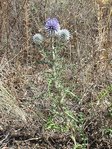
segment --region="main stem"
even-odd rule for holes
[[[56,57],[57,59],[56,48],[54,46],[54,39],[55,38],[51,37],[52,48],[52,52],[53,64],[53,74],[55,86],[57,89],[58,85],[57,75],[56,64]]]

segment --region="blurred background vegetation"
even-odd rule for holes
[[[21,149],[30,148],[32,149],[37,148],[54,149],[52,148],[63,149],[112,149],[112,69],[112,0],[29,0],[0,0],[0,141],[0,146],[5,149],[5,146]],[[71,34],[71,38],[64,48],[61,53],[64,65],[63,72],[63,80],[66,86],[70,86],[72,93],[76,95],[74,98],[68,96],[66,100],[67,118],[60,114],[63,111],[55,111],[55,115],[53,115],[53,107],[51,101],[46,97],[47,87],[46,81],[44,78],[44,73],[50,70],[49,65],[40,62],[43,58],[39,51],[39,47],[33,43],[32,38],[35,33],[40,33],[45,34],[44,28],[45,20],[50,17],[57,17],[62,28],[67,28]],[[44,41],[44,48],[49,48],[49,40]],[[67,119],[68,124],[64,124],[65,119]]]

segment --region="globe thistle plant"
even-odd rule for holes
[[[48,46],[37,46],[37,47],[40,51],[42,55],[42,61],[41,59],[42,64],[49,64],[47,65],[51,68],[50,69],[46,71],[46,70],[44,71],[45,77],[47,84],[47,92],[46,92],[44,97],[46,98],[47,97],[52,103],[51,102],[51,107],[53,110],[53,114],[52,112],[53,117],[53,121],[55,116],[56,115],[57,115],[57,109],[60,113],[58,114],[60,118],[61,117],[63,112],[64,118],[65,116],[67,117],[62,120],[66,120],[66,125],[68,128],[68,122],[72,121],[71,120],[70,114],[68,112],[69,110],[66,104],[66,99],[67,101],[68,95],[73,98],[74,96],[76,99],[76,95],[74,95],[73,91],[72,93],[68,86],[66,86],[63,80],[63,76],[65,64],[63,63],[63,59],[64,59],[61,55],[60,51],[64,49],[65,44],[63,44],[64,40],[66,44],[66,42],[70,39],[70,32],[66,29],[61,29],[60,31],[60,25],[57,19],[55,18],[48,18],[46,21],[44,29],[47,31],[48,31],[50,40],[48,40]],[[38,33],[33,36],[33,42],[38,45],[42,43],[44,38],[43,37],[41,34]],[[62,129],[60,125],[61,131]],[[56,110],[56,114],[55,113]]]
[[[34,35],[33,38],[33,42],[38,45],[39,44],[41,44],[42,43],[44,39],[42,35],[39,33],[38,33]]]
[[[66,29],[63,29],[59,30],[57,35],[61,41],[68,41],[70,38],[70,32]]]
[[[48,18],[45,24],[45,29],[48,31],[50,35],[55,35],[57,31],[58,32],[60,30],[60,26],[59,21],[55,18],[52,19]]]

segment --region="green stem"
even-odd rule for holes
[[[56,48],[54,46],[54,39],[55,38],[51,37],[52,48],[52,52],[53,64],[53,74],[55,86],[57,88],[58,87],[57,76],[56,63],[56,59],[57,57],[56,52]]]

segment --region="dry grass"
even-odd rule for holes
[[[15,119],[22,119],[25,123],[30,122],[27,128],[36,131],[34,129],[37,124],[35,119],[38,119],[39,126],[41,126],[50,114],[50,101],[47,99],[43,100],[44,96],[44,92],[46,92],[46,83],[43,77],[44,71],[45,69],[49,69],[49,66],[38,63],[42,59],[42,55],[39,52],[38,48],[32,42],[32,37],[35,33],[42,32],[44,35],[44,22],[49,17],[57,17],[59,20],[62,28],[68,28],[71,33],[71,39],[66,48],[63,50],[62,55],[64,58],[64,63],[66,64],[65,75],[65,84],[72,86],[74,93],[80,97],[80,105],[75,103],[76,109],[74,107],[74,102],[70,101],[71,109],[77,113],[80,111],[84,113],[87,117],[85,124],[85,130],[89,140],[89,144],[88,148],[93,149],[110,149],[112,146],[111,141],[112,133],[109,138],[108,135],[102,130],[109,129],[112,131],[112,125],[111,116],[109,116],[112,106],[112,30],[112,4],[111,0],[72,0],[63,1],[51,0],[31,0],[33,1],[25,0],[2,0],[0,3],[0,106],[1,116],[4,113],[9,115],[9,119],[12,118],[11,114],[15,114]],[[49,41],[45,41],[45,47],[49,47]],[[4,125],[9,120],[5,119]],[[106,90],[106,94],[104,94],[104,90]]]
[[[15,115],[17,116],[15,117],[22,119],[26,124],[26,113],[20,109],[14,96],[12,96],[10,92],[5,88],[1,82],[0,83],[0,109],[2,112],[6,112],[7,114],[12,115],[10,114],[11,112]]]

